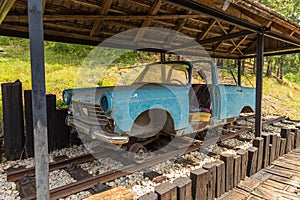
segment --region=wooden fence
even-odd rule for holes
[[[220,160],[205,164],[199,169],[190,172],[190,178],[183,177],[177,178],[173,183],[167,182],[160,184],[155,188],[155,192],[151,192],[140,197],[139,200],[188,200],[194,199],[195,200],[211,200],[220,197],[221,195],[237,186],[240,181],[266,167],[270,165],[272,161],[276,160],[280,156],[289,152],[295,148],[300,148],[300,131],[298,128],[294,129],[290,129],[282,128],[280,136],[273,134],[263,134],[262,137],[254,138],[253,147],[250,147],[246,150],[241,149],[237,151],[237,155],[229,154],[220,154]]]
[[[23,108],[22,87],[22,83],[18,81],[14,83],[9,83],[1,84],[2,92],[3,113],[4,129],[4,153],[7,160],[16,160],[22,158],[26,158],[34,156],[34,146],[32,110],[32,99],[30,90],[24,90],[24,106]],[[70,134],[69,128],[65,124],[65,120],[68,110],[66,109],[56,109],[56,96],[52,94],[46,94],[47,108],[47,121],[48,143],[48,148],[49,152],[76,144],[79,144],[80,142],[76,134]],[[24,114],[25,116],[25,132],[24,129]],[[25,112],[22,111],[24,107]]]

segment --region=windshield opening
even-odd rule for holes
[[[182,85],[186,85],[188,82],[188,68],[189,68],[188,64],[184,63],[154,63],[156,64],[148,65],[140,75],[135,81],[134,83],[154,83],[165,84]]]

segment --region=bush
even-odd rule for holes
[[[284,75],[284,79],[285,78],[292,82],[296,83],[300,83],[300,72],[296,73],[295,74],[293,73],[288,73]]]

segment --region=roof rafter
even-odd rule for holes
[[[231,51],[229,52],[232,53],[238,48],[239,48],[239,46],[250,36],[247,35],[245,36],[244,37]]]
[[[169,15],[44,15],[43,18],[44,21],[48,21],[69,20],[81,20],[83,19],[87,21],[102,20],[118,21],[123,20],[143,20],[147,19],[151,20],[164,19],[173,19],[194,18],[201,18],[201,15],[197,14],[190,15],[180,14],[171,14]],[[5,22],[28,22],[27,15],[10,15],[5,18]]]
[[[229,34],[220,22],[221,21],[217,20],[218,25],[219,25],[223,32],[227,35]],[[231,39],[230,38],[230,42],[234,45],[241,55],[244,55],[243,51],[242,53],[241,51],[237,46],[235,42]],[[234,29],[230,31],[232,32],[236,27],[236,26],[233,28]]]
[[[230,39],[242,37],[247,35],[256,34],[252,32],[247,30],[245,30],[243,31],[237,32],[230,34],[225,35],[207,39],[199,41],[197,42],[201,45],[204,45],[213,43],[225,40],[229,40]],[[182,45],[176,46],[170,51],[175,51],[179,50],[193,47],[196,44],[193,42]]]
[[[154,4],[151,8],[148,14],[152,16],[152,15],[156,15],[158,12],[162,4],[162,1],[160,0],[156,0]],[[145,31],[141,30],[140,29],[137,33],[136,37],[135,37],[134,41],[138,41],[142,39],[145,33]],[[141,28],[150,26],[150,25],[152,21],[152,19],[146,19],[143,21],[143,25],[142,23]]]
[[[0,2],[0,26],[7,15],[9,11],[12,7],[14,4],[16,0],[4,0],[4,2],[3,0],[1,4]]]
[[[206,29],[201,33],[197,39],[198,40],[203,40],[208,34],[211,30],[215,24],[217,20],[215,19],[211,20],[211,21],[208,25]]]
[[[100,15],[104,16],[102,15],[107,15],[109,11],[110,6],[111,8],[112,0],[104,0],[102,6],[102,8],[100,14]],[[94,24],[94,25],[90,33],[90,36],[96,35],[95,34],[100,28],[103,22],[103,20],[97,20]]]

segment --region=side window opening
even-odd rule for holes
[[[222,67],[218,67],[218,84],[220,85],[237,86],[237,82],[235,77],[231,70],[228,68]]]

